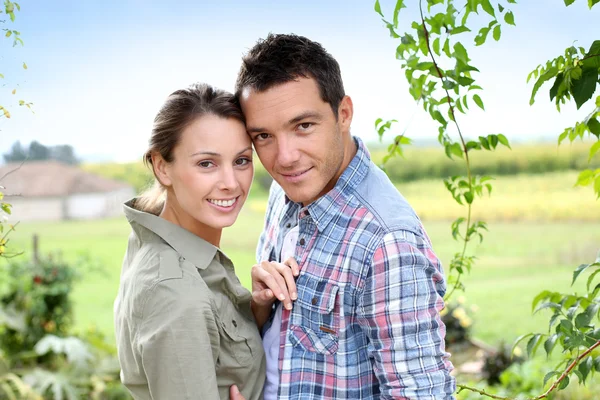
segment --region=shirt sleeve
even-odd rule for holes
[[[140,349],[143,368],[147,378],[151,399],[220,399],[217,383],[215,361],[218,356],[219,336],[217,325],[214,319],[209,300],[200,294],[195,294],[182,279],[171,279],[157,283],[144,307],[143,321],[138,331],[138,345]]]
[[[450,372],[453,368],[445,349],[445,329],[439,313],[444,305],[445,282],[442,269],[428,242],[413,233],[404,231],[387,234],[374,253],[371,268],[367,275],[363,292],[359,300],[358,314],[360,322],[370,343],[369,347],[374,364],[374,371],[379,381],[382,399],[454,399],[455,381]]]

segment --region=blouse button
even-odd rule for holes
[[[300,245],[303,246],[305,245],[305,240],[306,239],[302,238],[299,240]]]

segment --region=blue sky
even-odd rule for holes
[[[437,137],[437,129],[409,95],[400,62],[394,59],[397,40],[391,38],[369,0],[273,1],[259,0],[183,1],[177,2],[132,0],[102,1],[23,0],[13,28],[21,31],[25,47],[10,48],[9,40],[1,40],[3,84],[0,88],[0,104],[9,106],[13,118],[0,120],[0,152],[5,153],[16,139],[26,144],[35,139],[47,145],[70,144],[84,157],[124,161],[140,159],[146,146],[154,115],[168,94],[195,81],[203,81],[232,91],[241,57],[255,41],[271,32],[298,33],[320,42],[336,57],[341,66],[346,90],[356,105],[352,133],[368,140],[375,140],[374,119],[399,119],[398,130],[410,126],[406,134],[417,142]],[[587,1],[580,0],[566,9],[562,0],[545,0],[513,5],[517,26],[503,29],[502,40],[470,50],[470,56],[481,71],[476,77],[485,90],[482,95],[487,111],[473,111],[460,119],[465,135],[472,136],[501,132],[513,140],[531,140],[544,136],[555,136],[586,112],[569,105],[560,115],[548,100],[545,87],[534,106],[528,104],[531,86],[525,84],[526,75],[537,65],[559,54],[574,41],[587,48],[597,36],[600,7],[588,11]],[[34,103],[35,115],[15,105],[20,98]],[[415,11],[404,10],[401,21],[407,28]],[[395,1],[380,0],[385,13],[390,13]],[[415,8],[416,0],[409,0],[409,7]],[[28,70],[21,69],[22,62],[27,62]]]

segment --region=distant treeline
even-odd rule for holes
[[[472,172],[477,175],[493,175],[539,174],[556,171],[579,170],[587,168],[600,168],[600,157],[596,156],[588,165],[589,143],[562,144],[559,148],[556,144],[545,143],[533,145],[515,145],[512,150],[501,148],[495,151],[476,151],[471,154]],[[408,146],[405,150],[405,157],[396,157],[387,162],[384,168],[391,180],[396,183],[400,183],[428,179],[435,179],[466,174],[463,160],[449,160],[441,147],[429,147],[425,148]],[[153,180],[153,174],[140,162],[119,164],[115,163],[89,164],[84,165],[85,169],[103,176],[130,183],[139,192],[147,188]],[[268,190],[271,179],[255,156],[255,169],[254,190]],[[379,165],[385,154],[383,150],[378,149],[371,152],[372,160]]]

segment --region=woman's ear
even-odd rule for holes
[[[167,187],[173,185],[170,176],[170,166],[158,152],[154,152],[151,154],[152,164],[155,176],[162,185]]]

